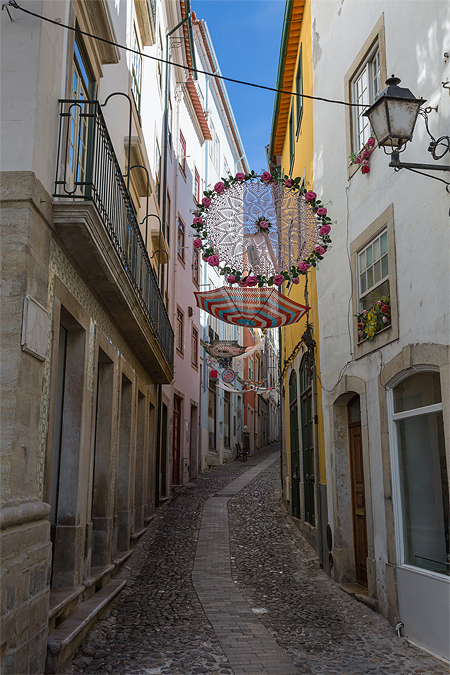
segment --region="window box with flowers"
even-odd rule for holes
[[[358,342],[368,340],[372,341],[377,333],[388,328],[391,324],[391,316],[390,297],[384,296],[379,299],[368,309],[364,309],[356,316],[358,332]]]
[[[355,357],[360,358],[398,338],[398,320],[396,264],[394,233],[394,212],[392,204],[350,244],[352,272],[352,304],[354,319],[353,328]]]
[[[352,152],[349,158],[352,164],[359,168],[363,174],[368,174],[370,171],[370,156],[374,149],[376,143],[375,138],[371,136],[364,145],[360,152],[356,153]]]

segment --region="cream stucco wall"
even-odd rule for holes
[[[349,114],[343,106],[316,101],[314,105],[314,188],[329,205],[335,223],[331,233],[333,245],[317,274],[322,377],[325,407],[325,438],[328,477],[335,472],[336,445],[334,419],[336,398],[345,391],[360,393],[351,383],[353,377],[365,382],[363,417],[368,419],[364,453],[367,500],[371,502],[367,520],[368,536],[372,543],[375,584],[372,588],[382,612],[394,622],[399,616],[396,594],[393,509],[389,500],[390,484],[389,462],[382,452],[383,438],[387,433],[387,421],[383,412],[386,378],[383,366],[412,345],[430,344],[449,345],[450,278],[449,273],[450,245],[448,222],[450,200],[443,183],[403,170],[397,173],[388,167],[389,158],[378,148],[371,154],[369,175],[349,170]],[[324,2],[315,0],[312,4],[312,23],[314,95],[346,100],[346,85],[357,55],[367,53],[375,28],[384,36],[385,54],[382,58],[382,71],[402,77],[402,85],[427,100],[427,105],[439,107],[429,115],[430,131],[437,137],[448,132],[450,125],[450,95],[441,83],[449,79],[450,8],[443,2],[402,2],[335,0]],[[361,350],[354,342],[352,296],[352,273],[349,263],[353,242],[383,214],[393,211],[395,252],[391,249],[390,275],[396,280],[398,333],[392,328],[386,330],[387,337],[376,336],[370,349]],[[403,161],[434,163],[427,151],[428,140],[423,122],[419,117],[412,142],[401,157]],[[329,494],[330,522],[338,541],[341,515],[336,503],[339,488],[334,476]],[[444,368],[441,372],[441,385],[446,389],[448,376]],[[426,646],[427,638],[425,629],[421,638]],[[449,420],[448,407],[444,412],[444,419]],[[449,174],[434,173],[444,179]]]

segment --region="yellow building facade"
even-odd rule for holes
[[[326,481],[318,329],[318,315],[316,281],[316,271],[312,266],[307,274],[300,276],[300,284],[286,283],[283,293],[296,302],[307,305],[312,308],[299,322],[281,329],[280,354],[282,379],[281,388],[283,496],[296,523],[319,555],[324,567],[328,568]],[[269,150],[270,169],[277,168],[283,175],[302,178],[307,189],[313,189],[313,107],[311,99],[279,92],[275,99]],[[287,0],[284,19],[277,78],[277,89],[304,95],[313,95],[313,77],[310,0]]]

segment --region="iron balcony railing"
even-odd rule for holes
[[[174,334],[152,264],[151,264],[139,226],[137,216],[123,177],[98,101],[60,99],[60,117],[57,171],[54,196],[61,199],[92,201],[96,208],[135,292],[141,307],[172,369],[174,356]]]

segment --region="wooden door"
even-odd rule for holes
[[[298,415],[297,392],[297,379],[295,371],[293,371],[290,378],[289,387],[290,419],[290,449],[291,485],[292,493],[291,500],[292,516],[299,519],[300,517],[300,469],[299,446],[299,426]]]
[[[315,527],[315,482],[314,451],[314,426],[312,402],[312,380],[307,368],[306,358],[303,357],[300,367],[300,399],[301,421],[302,445],[303,476],[304,482],[304,520]]]
[[[181,449],[181,400],[178,396],[174,396],[173,417],[173,464],[172,481],[173,485],[180,485],[180,471]]]
[[[350,460],[351,466],[352,505],[355,559],[355,567],[356,581],[361,584],[367,586],[367,572],[366,561],[368,553],[367,548],[367,536],[365,502],[364,473],[360,422],[356,422],[349,425]]]

